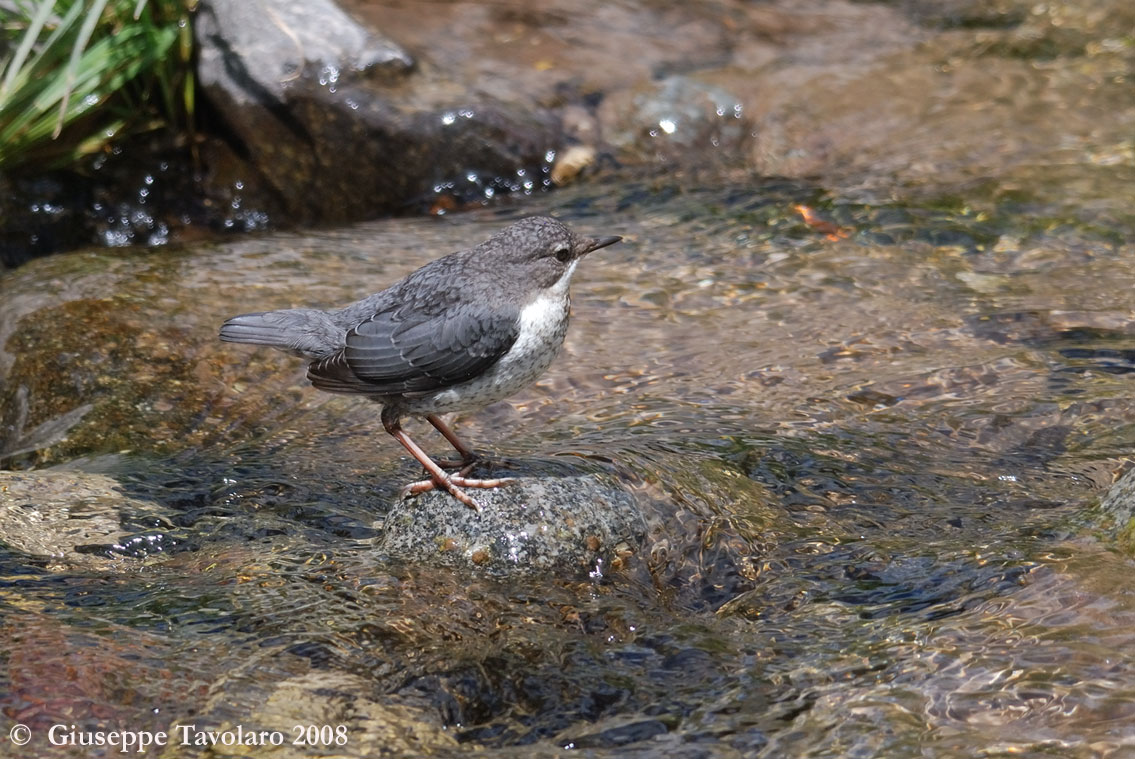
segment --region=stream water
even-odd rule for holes
[[[813,44],[750,74],[718,60],[705,82],[742,94],[754,130],[748,165],[602,174],[568,189],[492,203],[472,212],[156,249],[85,250],[36,260],[0,276],[0,463],[73,480],[62,497],[33,476],[37,495],[0,501],[0,714],[30,729],[30,747],[0,741],[3,756],[113,756],[116,750],[79,744],[78,736],[113,730],[169,732],[169,745],[148,750],[158,756],[365,756],[822,757],[1135,757],[1135,602],[1130,561],[1095,531],[1091,508],[1135,449],[1135,167],[1129,3],[951,5],[945,12],[914,2],[880,48],[865,27],[845,29],[830,7],[859,12],[868,4],[805,5],[801,17],[851,41],[846,62]],[[600,573],[507,580],[389,561],[376,548],[391,500],[416,470],[382,428],[373,404],[312,391],[296,358],[216,341],[220,321],[239,312],[303,305],[339,306],[386,286],[432,258],[480,241],[520,215],[552,212],[585,234],[625,237],[584,261],[573,283],[573,321],[563,353],[542,380],[510,400],[454,420],[461,437],[524,471],[610,471],[630,489],[646,515],[646,539],[622,565]],[[285,746],[210,744],[212,736],[278,731]],[[809,26],[772,26],[768,36],[810,35]],[[817,181],[754,178],[756,174],[820,175]],[[85,537],[94,524],[110,525],[114,540]],[[432,451],[443,446],[424,426],[412,428]],[[93,496],[100,475],[123,493]]]
[[[511,218],[549,207],[506,207],[450,218],[384,222],[298,237],[282,235],[143,258],[104,251],[71,268],[127,262],[114,297],[179,324],[210,399],[169,449],[98,455],[68,466],[113,474],[129,494],[155,504],[126,518],[136,536],[101,553],[169,557],[122,573],[57,571],[4,552],[6,715],[39,731],[59,722],[163,730],[174,724],[286,731],[295,723],[345,725],[349,743],[324,752],[360,756],[383,750],[458,755],[477,745],[495,755],[554,755],[568,746],[595,756],[798,756],[1125,755],[1135,741],[1135,597],[1126,581],[1130,561],[1093,539],[1081,516],[1130,450],[1135,412],[1130,331],[1135,275],[1128,231],[1070,223],[1041,229],[1027,216],[843,204],[798,184],[763,182],[701,190],[635,182],[549,196],[551,210],[589,234],[623,234],[625,242],[587,260],[574,285],[573,324],[564,352],[543,380],[508,402],[456,420],[464,437],[524,466],[609,468],[631,483],[648,514],[648,541],[623,569],[592,578],[548,577],[511,582],[386,563],[373,549],[386,504],[412,469],[367,403],[304,390],[298,362],[281,354],[213,344],[210,326],[234,311],[300,302],[345,303],[437,255],[486,236]],[[795,207],[810,203],[811,226]]]

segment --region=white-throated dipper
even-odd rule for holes
[[[620,241],[618,236],[596,238],[582,237],[551,217],[531,217],[516,222],[475,247],[436,259],[388,288],[337,311],[293,309],[243,314],[227,320],[219,331],[222,340],[274,347],[310,359],[307,376],[316,388],[329,392],[362,395],[382,404],[381,420],[386,430],[424,466],[431,479],[407,485],[402,494],[414,494],[440,487],[471,508],[480,508],[462,488],[490,488],[509,483],[507,479],[467,479],[475,457],[438,415],[450,412],[474,410],[510,396],[538,378],[552,362],[564,340],[569,320],[569,283],[579,261],[585,254]],[[462,457],[456,473],[450,475],[404,432],[400,422],[407,416],[422,416],[442,434]]]

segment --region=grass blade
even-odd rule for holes
[[[54,0],[41,0],[29,25],[25,31],[13,58],[9,61],[3,83],[0,86],[0,103],[10,89],[13,82],[23,66],[25,61],[54,7]]]
[[[0,171],[40,170],[79,160],[113,142],[163,125],[168,129],[192,129],[194,100],[192,68],[191,0],[0,0],[0,115]],[[15,9],[9,18],[6,9]]]
[[[94,0],[91,8],[87,13],[74,45],[68,65],[66,77],[65,91],[63,95],[56,127],[53,133],[53,138],[57,138],[62,129],[65,120],[67,108],[70,98],[70,91],[77,75],[80,58],[109,0]]]

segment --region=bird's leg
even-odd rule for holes
[[[432,479],[408,484],[402,491],[403,496],[416,494],[439,488],[444,489],[461,502],[477,511],[482,509],[462,488],[492,488],[511,483],[511,479],[468,479],[461,475],[449,475],[436,463],[402,430],[399,420],[390,417],[384,412],[383,424],[388,433],[409,451],[430,475]]]
[[[459,439],[454,431],[436,414],[428,414],[426,419],[437,431],[441,433],[460,455],[460,461],[456,462],[446,460],[438,461],[439,466],[446,469],[455,468],[461,469],[458,474],[462,476],[468,474],[477,458],[477,454],[468,447]]]
[[[384,422],[387,431],[414,456],[430,475],[432,479],[410,484],[403,489],[401,495],[405,496],[420,493],[440,486],[445,489],[458,500],[474,510],[480,511],[481,507],[459,487],[454,483],[444,470],[437,464],[403,431],[399,423],[389,424]]]

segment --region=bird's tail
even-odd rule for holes
[[[286,310],[242,314],[229,319],[221,327],[219,337],[224,341],[269,346],[313,359],[330,355],[342,347],[344,331],[337,326],[326,312],[313,309],[292,309]]]
[[[286,330],[280,325],[267,318],[266,312],[255,312],[236,316],[227,320],[222,326],[220,332],[220,339],[224,341],[281,347],[285,347],[287,343],[287,337]]]

